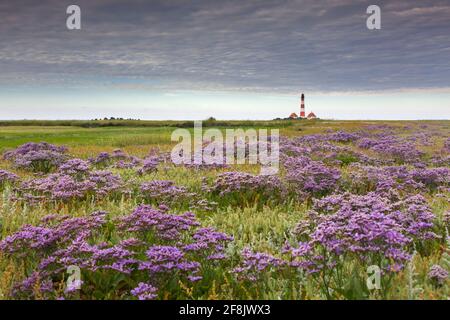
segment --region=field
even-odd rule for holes
[[[174,165],[168,155],[175,143],[170,140],[171,134],[176,127],[193,128],[192,122],[124,121],[1,122],[0,131],[0,299],[444,299],[449,299],[450,242],[448,231],[450,220],[450,121],[309,121],[225,122],[207,121],[204,126],[220,128],[280,128],[280,173],[274,176],[259,176],[259,165]],[[74,267],[80,274],[72,273]]]

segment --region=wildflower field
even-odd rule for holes
[[[280,170],[278,175],[260,176],[258,165],[176,165],[171,162],[171,133],[178,124],[153,123],[149,126],[113,126],[95,127],[61,124],[4,125],[0,130],[0,299],[385,299],[448,299],[450,295],[448,273],[450,269],[450,121],[385,122],[377,121],[317,121],[238,123],[243,127],[280,128]],[[368,288],[367,280],[375,266],[380,272],[379,288]],[[80,280],[67,285],[68,271],[73,265],[81,270]]]

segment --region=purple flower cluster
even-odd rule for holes
[[[233,240],[233,238],[210,227],[208,228],[200,228],[193,234],[192,239],[195,241],[183,247],[186,252],[201,252],[204,254],[208,254],[207,259],[212,260],[221,260],[226,258],[224,251],[224,244]]]
[[[250,199],[251,197],[256,195],[268,199],[280,198],[284,194],[286,190],[279,177],[275,176],[259,175],[253,175],[242,172],[227,172],[219,174],[212,186],[206,187],[207,191],[222,197],[228,195],[237,195],[242,198]]]
[[[19,179],[19,177],[15,174],[5,170],[1,170],[0,168],[0,190],[2,190],[5,185],[8,184],[12,184],[16,183]]]
[[[131,289],[131,294],[136,297],[140,300],[152,300],[156,298],[157,294],[156,293],[158,289],[151,285],[146,283],[139,283],[137,287],[132,290]]]
[[[141,166],[143,162],[142,159],[139,158],[134,156],[129,156],[128,158],[119,160],[114,164],[114,167],[120,169],[132,169]]]
[[[450,186],[450,168],[446,167],[440,167],[436,168],[419,168],[411,171],[410,173],[413,179],[418,182],[423,184],[428,187],[432,188],[436,188],[440,186]]]
[[[328,139],[332,141],[339,142],[350,142],[358,140],[360,137],[357,133],[353,133],[344,131],[338,131],[328,135]]]
[[[449,274],[447,270],[438,265],[433,265],[430,269],[428,275],[429,279],[434,283],[440,286],[444,285],[448,279],[449,278]]]
[[[90,158],[88,162],[99,168],[105,168],[110,166],[121,169],[129,169],[137,167],[142,164],[142,160],[139,158],[134,156],[130,156],[120,149],[115,149],[111,154],[107,152],[102,152],[98,154],[95,158]]]
[[[448,212],[444,212],[443,215],[442,219],[445,226],[450,227],[450,211],[446,211]]]
[[[89,161],[93,165],[106,167],[107,166],[111,163],[111,155],[107,152],[101,152],[94,158],[90,158]]]
[[[431,164],[438,167],[441,166],[445,166],[450,167],[450,155],[445,155],[434,155],[431,160]]]
[[[349,194],[335,195],[316,201],[307,222],[302,222],[295,230],[302,241],[297,248],[289,248],[296,266],[301,267],[312,273],[334,266],[342,260],[350,257],[362,264],[368,265],[381,263],[386,271],[393,272],[401,270],[410,258],[413,242],[419,243],[436,237],[432,231],[434,215],[426,204],[426,200],[418,195],[410,197],[402,201],[394,202],[372,193],[361,196]]]
[[[233,269],[233,273],[235,273],[240,280],[257,281],[261,275],[270,271],[277,271],[281,267],[285,265],[285,263],[282,259],[276,258],[270,254],[258,252],[254,252],[249,248],[247,247],[242,250],[241,257],[242,255],[242,260],[241,264],[237,267]]]
[[[36,172],[42,172],[46,173],[56,168],[66,160],[67,156],[66,157],[67,148],[63,146],[56,146],[45,142],[35,143],[30,142],[22,145],[15,149],[8,151],[4,154],[4,158],[13,162],[16,167],[19,168],[29,170]]]
[[[141,262],[139,266],[139,270],[144,270],[148,272],[153,276],[156,274],[171,274],[173,271],[186,273],[188,278],[192,281],[197,281],[202,278],[198,275],[201,264],[195,261],[190,261],[182,250],[174,246],[163,246],[157,245],[149,248],[146,252],[146,256],[147,260],[145,262]]]
[[[115,175],[109,171],[94,171],[89,174],[87,180],[87,184],[93,185],[94,193],[100,197],[105,196],[114,191],[119,191],[122,186],[122,181],[119,175]]]
[[[160,157],[158,156],[149,156],[143,160],[143,166],[138,171],[139,174],[146,174],[156,172],[159,165],[162,161]]]
[[[450,169],[445,167],[435,168],[423,168],[421,167],[410,169],[405,166],[388,166],[382,167],[366,166],[358,164],[352,164],[348,175],[343,183],[348,190],[357,193],[365,193],[374,191],[383,196],[391,195],[394,193],[415,194],[418,190],[435,189],[439,187],[444,187],[449,185],[450,181]]]
[[[123,150],[119,149],[114,149],[111,155],[111,158],[119,160],[125,160],[129,157]]]
[[[416,148],[415,144],[409,141],[403,140],[395,136],[389,135],[383,135],[378,137],[372,138],[364,138],[358,141],[358,147],[365,149],[370,149],[382,155],[393,159],[398,162],[403,163],[410,163],[418,161],[421,157],[424,154]]]
[[[188,199],[196,195],[188,192],[187,188],[180,186],[176,186],[172,181],[164,180],[154,180],[152,181],[143,183],[140,188],[141,193],[144,198],[149,200],[154,203],[163,204],[169,204]]]
[[[114,192],[119,192],[122,186],[122,182],[120,177],[113,174],[109,171],[95,171],[91,172],[81,171],[77,171],[74,167],[79,168],[78,163],[73,166],[67,166],[64,171],[52,174],[44,178],[37,179],[33,179],[23,182],[21,186],[17,190],[17,194],[25,200],[33,201],[44,200],[60,200],[65,201],[75,199],[82,199],[91,196],[97,198],[104,197]]]
[[[445,152],[449,152],[450,154],[450,138],[447,138],[447,139],[444,143],[443,149]]]
[[[373,165],[385,165],[394,163],[395,161],[386,156],[378,158],[365,154],[357,150],[354,146],[360,143],[376,141],[378,137],[371,137],[371,135],[364,131],[356,132],[351,132],[339,131],[337,132],[330,132],[326,134],[318,134],[302,136],[289,139],[281,139],[280,152],[282,158],[286,159],[290,157],[296,158],[297,157],[308,158],[312,160],[324,162],[325,164],[333,166],[343,166],[351,163],[358,162],[362,164]],[[342,145],[343,142],[347,145]]]
[[[157,209],[147,205],[141,205],[134,210],[130,215],[126,216],[120,220],[119,229],[129,232],[136,232],[144,236],[150,232],[162,239],[171,240],[175,240],[180,239],[181,235],[192,228],[199,225],[195,218],[194,214],[188,212],[181,215],[176,215],[167,213],[167,207],[162,206]]]
[[[380,195],[385,197],[392,196],[398,196],[399,191],[408,192],[420,187],[420,185],[412,179],[406,167],[400,166],[389,166],[383,167],[365,166],[358,163],[350,165],[348,175],[343,178],[342,184],[346,190],[359,194],[365,194],[369,192],[376,192]]]
[[[31,256],[34,263],[38,262],[36,270],[22,282],[17,284],[13,290],[13,295],[19,297],[36,294],[34,288],[37,281],[47,284],[48,294],[54,294],[54,288],[63,276],[69,266],[75,265],[84,270],[94,272],[101,270],[111,270],[115,272],[126,273],[131,272],[131,267],[138,262],[133,258],[134,253],[118,245],[109,246],[105,243],[91,244],[90,242],[106,225],[105,212],[95,212],[91,216],[79,218],[70,218],[66,216],[54,216],[46,217],[41,226],[25,226],[19,231],[0,242],[0,252],[13,256],[24,258]]]
[[[17,298],[31,298],[36,294],[36,288],[40,287],[40,294],[48,298],[56,298],[56,289],[63,278],[68,266],[78,266],[84,274],[82,291],[96,290],[92,282],[97,277],[111,277],[116,280],[119,274],[130,277],[130,281],[116,284],[122,288],[133,283],[140,283],[137,287],[129,287],[130,294],[140,299],[152,299],[157,297],[157,287],[161,288],[176,277],[181,277],[193,283],[202,279],[203,262],[225,259],[225,246],[232,238],[211,228],[196,228],[200,225],[192,213],[177,215],[168,213],[166,207],[158,209],[147,206],[140,206],[132,213],[119,219],[118,223],[108,220],[105,212],[96,212],[86,217],[72,218],[60,215],[51,215],[44,218],[38,226],[27,225],[17,232],[0,241],[0,253],[12,258],[21,259],[29,259],[30,266],[34,266],[26,279],[15,284],[12,295]],[[123,234],[136,233],[141,239],[130,237],[115,243],[101,236],[116,230]],[[73,290],[69,287],[64,293],[69,296]]]
[[[88,162],[81,159],[75,158],[67,161],[60,166],[58,170],[59,173],[72,176],[77,176],[84,175],[89,171],[90,167]]]
[[[338,169],[330,167],[319,161],[314,161],[304,157],[290,157],[285,160],[284,164],[286,168],[286,180],[294,191],[295,192],[304,192],[316,195],[323,195],[336,189],[341,175]]]
[[[34,250],[37,255],[51,249],[55,249],[58,245],[71,242],[80,234],[84,232],[92,232],[96,230],[105,223],[105,212],[96,212],[87,217],[73,218],[63,215],[51,215],[44,218],[40,226],[24,225],[21,230],[7,237],[0,242],[0,251],[8,253],[21,253],[27,250]]]

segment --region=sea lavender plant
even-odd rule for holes
[[[230,201],[234,199],[238,203],[261,201],[267,202],[274,201],[282,201],[283,197],[286,193],[286,189],[281,180],[278,176],[266,175],[253,175],[242,172],[226,172],[218,175],[212,186],[205,186],[204,189],[212,194],[221,198],[226,197],[231,200]]]
[[[19,177],[15,174],[5,170],[1,170],[0,168],[0,190],[3,190],[4,186],[8,184],[13,184],[19,181]]]
[[[254,252],[249,248],[247,247],[242,250],[241,257],[242,255],[242,261],[240,265],[232,270],[236,275],[239,280],[257,281],[260,277],[268,272],[274,272],[278,271],[281,267],[285,265],[284,261],[269,254],[265,253],[258,252]]]
[[[450,227],[450,211],[447,211],[443,213],[442,220],[444,224],[446,227]]]
[[[339,142],[349,142],[357,140],[360,138],[358,134],[344,131],[338,131],[328,135],[328,139],[332,141]]]
[[[426,205],[424,197],[416,196],[394,203],[389,199],[381,198],[376,193],[370,193],[362,196],[356,196],[351,194],[337,195],[330,196],[315,202],[314,207],[315,211],[309,213],[307,223],[303,222],[294,230],[299,236],[300,241],[297,247],[288,246],[284,249],[290,256],[292,266],[300,268],[313,275],[321,282],[324,288],[328,288],[333,283],[336,287],[336,291],[345,286],[345,279],[353,278],[351,274],[345,274],[344,264],[352,263],[355,267],[363,270],[371,265],[378,265],[388,277],[401,270],[409,260],[416,244],[432,241],[435,237],[432,231],[434,216]],[[326,294],[330,294],[327,289]]]
[[[98,199],[109,195],[115,192],[119,192],[122,186],[122,182],[120,177],[115,175],[108,171],[101,171],[87,172],[79,171],[74,175],[70,175],[63,173],[55,173],[43,178],[33,179],[23,182],[16,192],[25,200],[51,200],[66,201],[74,199],[83,199],[90,196]],[[67,167],[63,170],[72,170]]]
[[[433,265],[430,269],[428,275],[428,277],[435,285],[440,286],[444,285],[448,279],[449,278],[449,274],[447,270],[438,265]]]
[[[191,193],[185,187],[181,186],[176,186],[172,181],[164,180],[154,180],[152,181],[143,183],[140,188],[141,193],[144,199],[146,199],[153,203],[162,204],[170,204],[177,203],[181,202],[185,200],[189,201],[191,199],[197,194]]]
[[[89,171],[90,167],[88,162],[81,159],[74,158],[67,161],[60,166],[58,170],[59,173],[71,176],[80,177],[85,176],[88,171]]]
[[[115,163],[114,167],[120,169],[130,169],[135,168],[142,165],[143,161],[139,158],[134,156],[129,156],[128,158],[119,160]]]
[[[64,162],[67,157],[66,153],[68,149],[64,146],[57,146],[45,142],[35,143],[30,142],[22,145],[15,149],[8,151],[4,154],[4,158],[13,162],[16,167],[19,168],[36,172],[42,172],[46,173],[56,168]]]
[[[369,149],[379,153],[381,155],[389,157],[393,159],[399,163],[408,163],[417,162],[423,154],[423,152],[419,151],[413,143],[397,138],[399,137],[388,135],[384,135],[376,138],[364,138],[358,141],[358,145],[360,148]]]
[[[28,250],[32,250],[36,254],[44,254],[48,251],[57,248],[57,245],[71,242],[77,238],[81,232],[93,232],[101,227],[105,222],[105,212],[95,212],[88,217],[72,218],[65,216],[59,216],[55,217],[54,215],[48,216],[43,219],[43,225],[37,226],[25,225],[17,232],[3,239],[0,243],[0,251],[10,254],[16,253],[23,254],[29,254]]]
[[[232,241],[234,237],[231,237],[223,233],[217,231],[213,228],[209,227],[210,228],[200,228],[193,234],[192,238],[195,242],[190,243],[182,249],[186,252],[197,252],[204,255],[209,260],[221,260],[226,258],[224,251],[226,243]]]
[[[450,138],[447,138],[447,139],[444,143],[443,149],[445,152],[449,152],[450,154]]]
[[[152,157],[148,157],[143,160],[143,166],[138,171],[139,174],[144,174],[156,172],[158,167],[161,162],[161,159],[157,156],[150,156]]]
[[[111,155],[111,158],[119,160],[124,160],[128,158],[129,157],[123,150],[119,149],[114,149]]]
[[[132,290],[131,289],[131,294],[136,297],[140,300],[152,300],[156,298],[157,296],[156,292],[159,290],[152,285],[145,283],[140,282],[137,287]]]
[[[94,171],[89,174],[86,183],[94,186],[93,190],[97,196],[102,197],[107,195],[112,192],[119,191],[122,186],[122,181],[119,175],[115,175],[109,171]]]
[[[444,167],[437,168],[420,168],[412,170],[411,175],[414,180],[423,184],[431,189],[435,189],[440,186],[450,186],[450,168]]]
[[[159,273],[166,273],[172,271],[182,271],[196,273],[199,271],[200,264],[197,262],[189,261],[185,259],[185,255],[183,251],[178,248],[174,246],[163,246],[158,245],[152,246],[146,251],[146,260],[140,263],[139,270],[144,270],[148,271],[152,274]]]
[[[107,152],[101,152],[94,158],[90,158],[89,161],[90,163],[99,167],[104,167],[108,166],[111,162],[111,155]]]
[[[324,195],[336,189],[341,175],[339,170],[325,165],[325,164],[319,161],[313,161],[304,157],[297,158],[289,158],[284,161],[286,169],[286,179],[291,188],[295,192],[305,192],[317,196]]]
[[[232,238],[211,228],[196,229],[199,224],[193,214],[174,215],[167,212],[168,208],[153,209],[148,206],[140,206],[130,215],[119,219],[118,224],[108,221],[104,212],[96,212],[87,217],[71,218],[67,216],[55,215],[45,216],[39,226],[25,226],[20,230],[0,241],[0,253],[12,259],[26,260],[32,267],[29,276],[15,284],[11,293],[15,298],[35,298],[38,294],[48,299],[60,297],[55,290],[64,278],[67,268],[74,265],[82,269],[84,282],[81,291],[85,294],[92,294],[91,290],[115,290],[118,285],[122,290],[132,283],[141,283],[135,288],[128,288],[131,294],[142,299],[156,298],[157,292],[155,286],[162,287],[177,278],[194,283],[202,279],[203,264],[225,259],[224,247]],[[126,238],[115,244],[101,241],[99,236],[108,232],[114,232],[116,228],[126,233],[137,233],[141,238]],[[118,279],[119,275],[130,277],[130,281],[117,283],[116,281],[104,282],[105,278]],[[65,290],[64,297],[71,298],[72,290]],[[99,277],[106,286],[94,285]],[[208,270],[214,265],[209,265]]]
[[[131,214],[120,219],[119,229],[129,232],[137,233],[145,238],[150,235],[167,240],[173,240],[180,239],[182,233],[194,227],[199,225],[193,214],[189,212],[179,215],[170,214],[160,208],[157,209],[147,205],[141,205],[134,210]]]

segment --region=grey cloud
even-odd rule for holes
[[[294,92],[298,90],[337,91],[384,90],[415,88],[434,88],[450,86],[450,64],[448,59],[450,47],[450,13],[447,1],[402,1],[398,0],[378,1],[382,9],[382,31],[370,31],[366,29],[366,7],[372,3],[364,0],[246,1],[191,1],[171,0],[151,1],[83,0],[75,1],[82,7],[82,31],[69,31],[65,29],[65,8],[74,1],[61,0],[31,1],[20,0],[1,2],[0,9],[0,84],[53,86],[58,83],[64,86],[88,87],[103,86],[135,87],[165,90],[236,90],[274,92]]]

